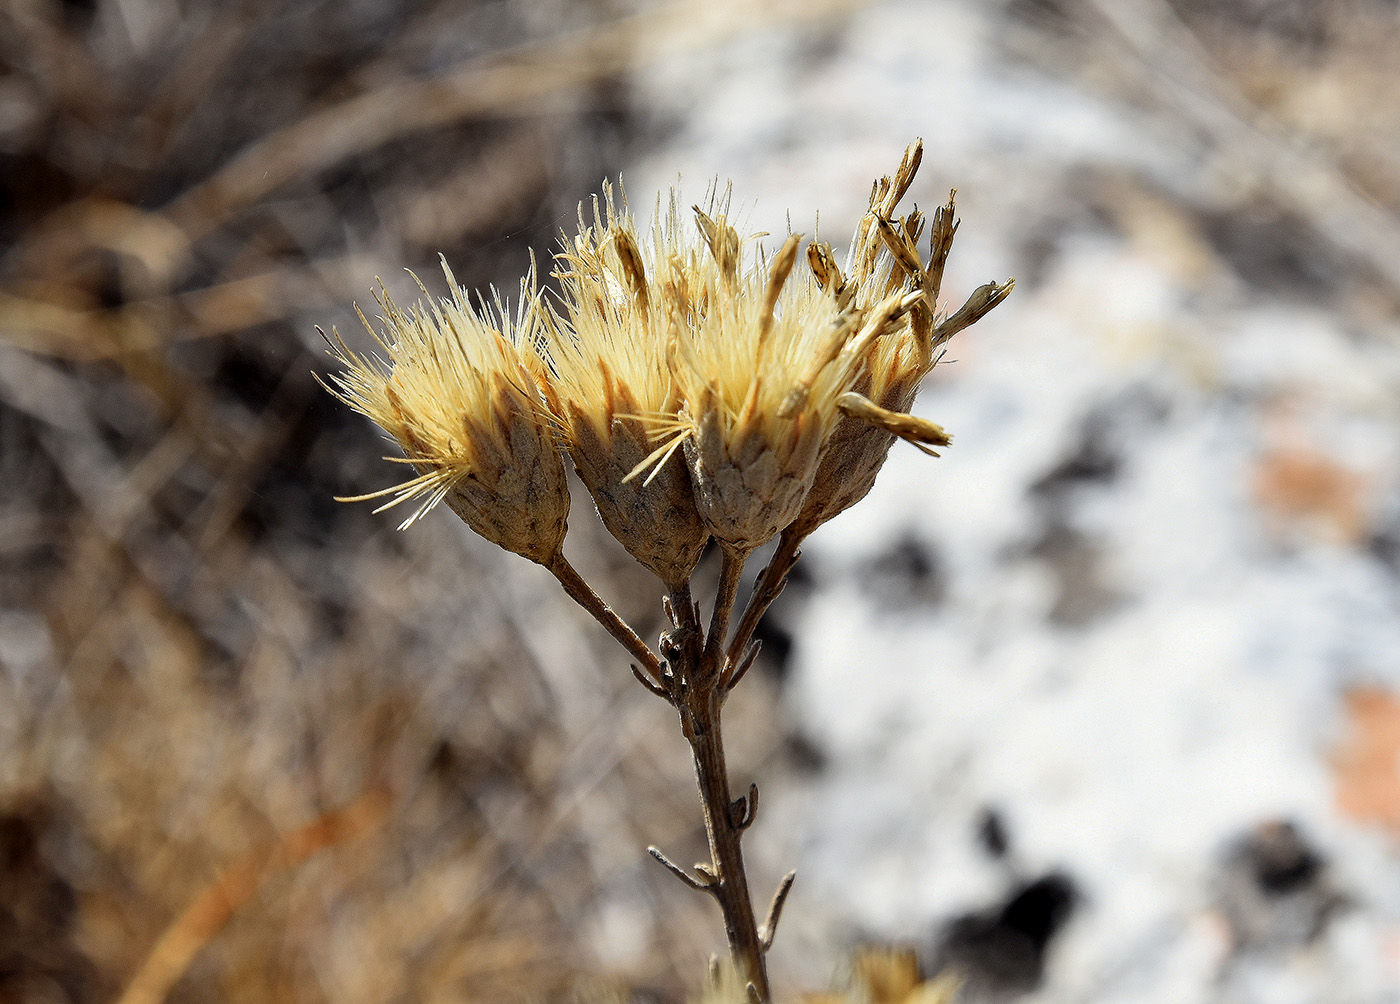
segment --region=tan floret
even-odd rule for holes
[[[712,216],[695,206],[696,222],[708,254],[694,252],[680,259],[682,272],[666,291],[674,350],[670,359],[681,401],[671,431],[670,445],[681,444],[692,473],[700,513],[711,533],[727,546],[744,553],[764,543],[794,519],[812,485],[820,450],[840,414],[836,403],[841,387],[831,376],[837,355],[831,349],[846,337],[848,326],[831,294],[824,293],[809,273],[793,274],[800,238],[791,234],[770,261],[742,270],[740,237],[721,211]]]

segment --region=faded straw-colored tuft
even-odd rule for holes
[[[943,428],[909,413],[918,386],[937,361],[942,344],[1002,301],[1013,283],[987,283],[949,316],[937,307],[944,267],[957,226],[952,198],[928,220],[917,209],[894,215],[918,170],[923,145],[913,143],[893,176],[878,179],[843,268],[826,243],[803,244],[797,234],[764,252],[760,234],[742,236],[730,221],[728,189],[684,214],[675,191],[644,231],[608,187],[554,258],[561,293],[553,305],[534,295],[531,274],[513,320],[500,305],[473,311],[448,272],[452,298],[404,312],[384,295],[384,359],[358,357],[337,338],[332,347],[347,369],[333,378],[337,395],[394,435],[417,476],[373,496],[419,503],[406,526],[442,500],[487,539],[546,564],[559,555],[569,500],[558,447],[567,451],[610,533],[673,591],[686,584],[709,535],[735,555],[746,554],[783,531],[799,540],[868,493],[896,437],[927,451],[951,442]]]
[[[661,290],[667,335],[669,369],[675,381],[678,405],[672,414],[653,421],[660,442],[653,457],[665,459],[681,448],[690,467],[699,512],[712,535],[736,552],[748,552],[774,536],[796,517],[815,477],[820,452],[840,416],[839,400],[853,376],[840,367],[840,352],[859,328],[860,317],[841,310],[835,296],[823,290],[809,271],[795,269],[801,238],[791,234],[770,258],[754,250],[756,237],[743,240],[727,218],[727,197],[715,201],[709,212],[693,206],[695,231],[689,241],[678,239],[669,247]]]
[[[746,554],[789,526],[801,537],[867,494],[896,437],[929,451],[951,441],[940,427],[908,413],[919,383],[934,365],[941,344],[1000,300],[1011,285],[990,284],[949,319],[936,310],[943,268],[955,228],[951,201],[934,216],[927,261],[918,250],[926,221],[917,210],[896,218],[893,211],[914,180],[923,147],[911,144],[895,176],[877,180],[843,271],[827,244],[811,244],[803,255],[798,234],[765,255],[757,235],[742,236],[729,219],[727,190],[684,217],[675,191],[644,235],[609,190],[556,258],[563,305],[548,318],[552,374],[548,396],[577,468],[609,529],[638,558],[672,586],[689,574],[707,532],[733,551]]]
[[[391,434],[403,450],[404,458],[386,458],[411,465],[417,474],[395,486],[351,500],[389,497],[383,509],[409,502],[417,506],[400,528],[407,527],[440,502],[444,502],[476,532],[502,547],[544,564],[558,555],[565,533],[569,499],[562,463],[539,387],[543,364],[533,347],[538,337],[538,313],[528,285],[523,283],[520,306],[513,321],[500,301],[475,311],[443,262],[452,297],[433,302],[420,283],[426,299],[405,312],[382,290],[379,299],[385,327],[381,335],[360,315],[386,356],[358,356],[335,334],[331,350],[346,369],[331,376],[333,394]]]

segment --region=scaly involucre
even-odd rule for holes
[[[540,335],[539,312],[528,283],[522,283],[520,306],[513,321],[501,303],[473,309],[443,262],[452,297],[433,302],[420,282],[426,301],[404,312],[385,292],[380,296],[385,331],[378,334],[361,313],[361,319],[386,355],[358,356],[336,334],[331,348],[346,369],[332,376],[332,393],[395,437],[405,457],[389,459],[411,464],[417,475],[396,486],[358,498],[391,497],[382,509],[410,501],[418,504],[401,528],[410,525],[439,502],[445,502],[475,531],[498,545],[545,565],[558,556],[566,530],[569,494],[551,420],[538,387],[545,368],[535,346]]]
[[[709,535],[738,558],[783,532],[794,542],[868,494],[896,436],[927,451],[951,441],[941,427],[908,413],[918,387],[938,359],[940,345],[1001,302],[1012,283],[987,283],[949,316],[937,309],[942,275],[957,224],[952,199],[928,220],[916,209],[894,216],[918,169],[923,147],[914,143],[893,176],[877,180],[842,271],[828,244],[812,243],[799,267],[800,236],[792,235],[767,256],[730,224],[728,191],[684,215],[676,193],[644,232],[609,189],[554,258],[561,294],[553,307],[534,294],[532,273],[513,321],[499,304],[473,311],[448,271],[452,299],[404,312],[384,295],[386,359],[358,357],[336,339],[333,347],[347,369],[335,378],[338,396],[393,434],[418,476],[378,494],[420,504],[405,526],[442,500],[486,538],[544,564],[558,558],[569,504],[559,447],[569,454],[607,529],[673,592],[687,582]],[[927,228],[927,257],[918,248]]]

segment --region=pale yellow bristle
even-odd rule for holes
[[[602,406],[613,397],[613,384],[626,387],[639,413],[663,413],[673,404],[674,384],[667,365],[667,320],[659,292],[654,289],[659,268],[680,253],[676,231],[680,226],[674,197],[667,213],[659,216],[647,233],[639,231],[625,204],[616,200],[610,187],[604,190],[604,208],[597,205],[591,225],[582,221],[579,236],[556,257],[556,274],[563,288],[561,304],[549,310],[548,352],[553,366],[553,388],[562,400],[571,401],[599,423],[606,422]]]

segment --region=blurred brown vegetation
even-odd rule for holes
[[[513,282],[636,137],[621,70],[648,24],[598,3],[318,2],[18,2],[0,15],[0,562],[0,1002],[159,1001],[412,1001],[557,998],[585,971],[606,982],[593,930],[652,909],[644,844],[691,833],[686,761],[634,751],[664,719],[558,599],[445,519],[414,534],[395,534],[393,519],[331,501],[391,481],[369,429],[312,382],[323,359],[313,325],[341,321],[379,273],[394,287],[407,264],[431,279],[441,251],[469,287]],[[678,968],[700,964],[701,950],[669,951],[643,924],[627,977],[675,993]],[[672,896],[682,914],[665,937],[687,938],[703,906]],[[613,559],[600,550],[591,562],[606,583]]]

